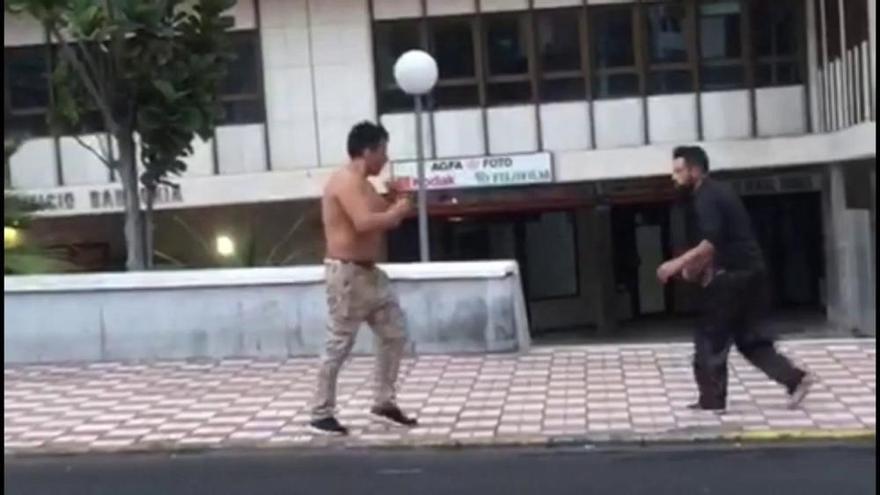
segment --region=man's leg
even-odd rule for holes
[[[353,266],[337,263],[326,266],[326,281],[328,312],[327,337],[318,374],[315,395],[312,408],[312,425],[326,431],[341,433],[347,432],[333,419],[336,405],[336,390],[338,375],[343,364],[349,355],[354,344],[360,322],[357,302],[360,300],[356,284],[359,274]]]
[[[732,301],[729,297],[729,288],[724,280],[720,279],[704,292],[704,315],[703,320],[695,335],[694,375],[699,391],[699,399],[695,407],[710,410],[722,410],[726,408],[728,376],[728,358],[730,346],[732,342],[731,327],[736,308],[732,306]]]
[[[807,373],[798,368],[786,357],[778,352],[772,339],[763,336],[756,332],[751,326],[747,325],[735,337],[737,349],[750,363],[759,369],[771,379],[784,386],[789,394],[793,393]]]
[[[734,337],[737,349],[750,363],[759,369],[771,379],[784,386],[789,394],[793,394],[802,382],[807,373],[797,367],[786,357],[779,353],[775,346],[773,338],[761,332],[761,323],[766,312],[769,300],[769,288],[764,278],[757,278],[749,285],[750,289],[743,294],[743,298],[749,302],[744,308],[743,312],[742,325],[738,328]]]
[[[704,325],[695,334],[695,353],[693,366],[695,379],[699,390],[699,400],[694,406],[702,409],[713,410],[722,410],[726,408],[728,373],[727,365],[730,345],[730,335],[727,325],[717,323]]]
[[[336,391],[338,376],[342,366],[349,355],[354,344],[359,323],[345,320],[334,320],[331,315],[331,321],[328,325],[328,335],[323,352],[317,379],[317,385],[311,414],[313,422],[334,417],[336,404]]]
[[[402,310],[396,298],[391,289],[389,280],[384,273],[378,271],[376,288],[379,305],[368,318],[368,322],[375,334],[376,339],[377,357],[374,382],[375,390],[373,412],[400,424],[411,426],[415,425],[415,421],[405,417],[396,404],[396,383],[406,341],[405,318]]]

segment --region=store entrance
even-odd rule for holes
[[[432,261],[477,261],[507,259],[517,261],[520,267],[522,282],[534,335],[561,327],[572,328],[588,323],[582,312],[568,311],[546,317],[544,308],[549,304],[578,300],[582,296],[577,240],[576,215],[574,210],[555,210],[549,211],[512,213],[440,218],[433,218],[430,227]],[[418,261],[417,222],[409,221],[389,236],[389,259],[393,262],[413,262]]]

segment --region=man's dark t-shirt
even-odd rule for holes
[[[693,193],[692,202],[693,221],[695,221],[697,243],[703,240],[709,241],[715,247],[715,268],[719,270],[732,271],[764,271],[765,266],[762,252],[756,239],[749,215],[741,199],[728,185],[706,178],[698,189]]]

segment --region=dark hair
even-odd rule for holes
[[[355,158],[362,157],[365,151],[377,149],[382,143],[388,141],[389,135],[385,128],[367,121],[365,121],[355,125],[351,130],[348,136],[347,145],[348,153],[351,158]]]
[[[687,165],[693,167],[695,166],[700,168],[704,173],[708,173],[710,169],[709,159],[704,149],[698,146],[679,146],[673,152],[673,159],[683,159]]]

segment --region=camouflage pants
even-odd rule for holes
[[[338,375],[355,342],[359,327],[365,322],[369,324],[376,336],[377,362],[375,367],[374,398],[376,406],[393,404],[395,400],[395,385],[406,340],[404,316],[390,285],[387,275],[380,269],[351,263],[329,260],[326,264],[326,285],[329,314],[327,339],[321,360],[312,412],[313,419],[323,419],[334,415],[336,404],[336,390]]]

